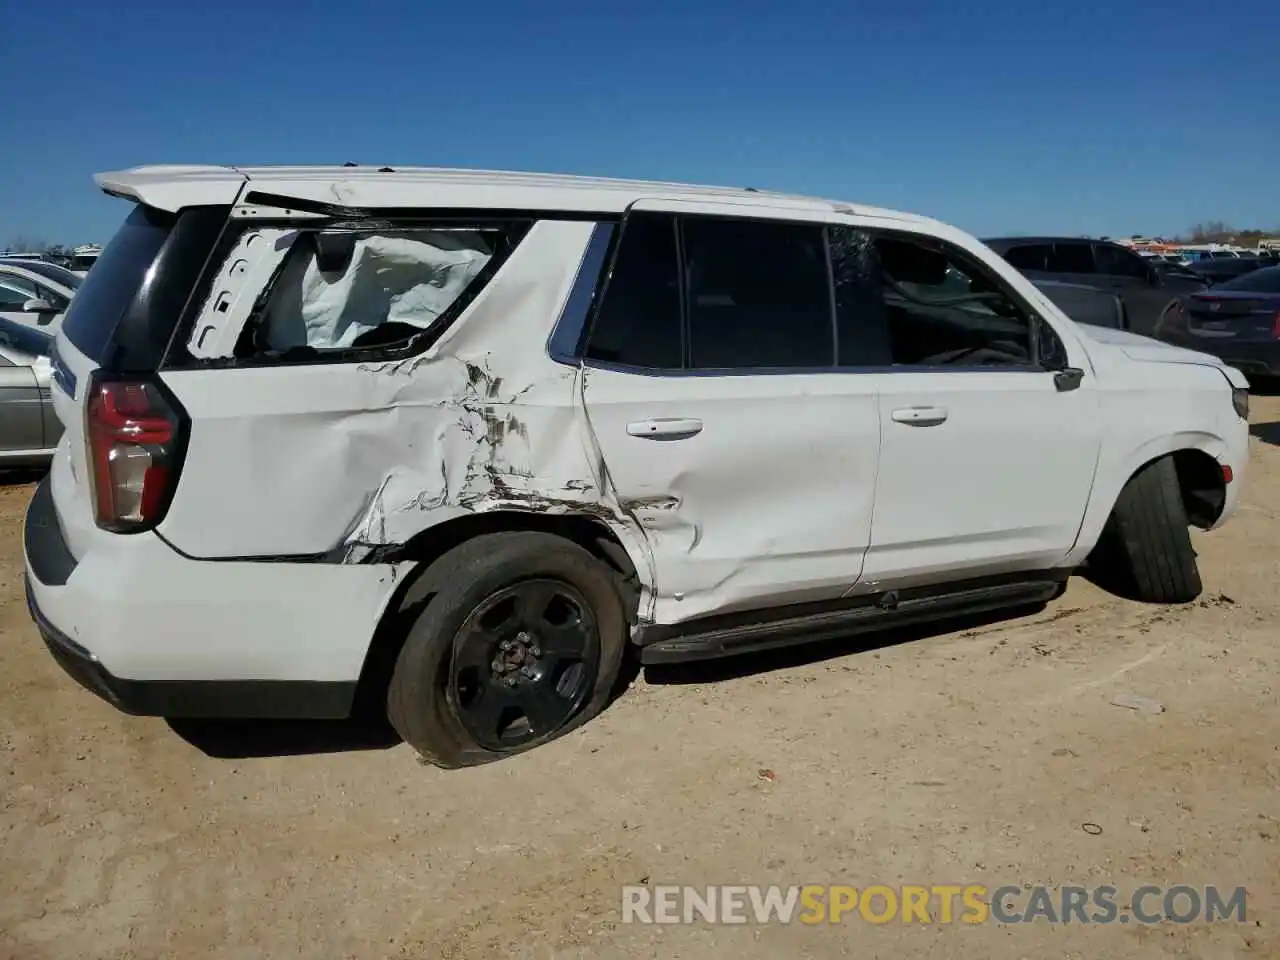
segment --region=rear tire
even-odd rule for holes
[[[1090,563],[1101,585],[1134,599],[1156,603],[1187,603],[1200,595],[1202,586],[1173,458],[1164,457],[1144,467],[1130,479],[1120,494],[1112,514],[1090,558]]]
[[[397,659],[387,693],[387,717],[400,735],[427,761],[446,769],[487,763],[520,753],[572,731],[599,713],[609,701],[627,640],[627,622],[616,573],[580,546],[558,536],[537,532],[508,532],[479,536],[446,553],[423,574],[435,592],[413,625]]]

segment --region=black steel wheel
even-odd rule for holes
[[[599,663],[599,638],[594,615],[580,592],[569,584],[551,579],[531,579],[500,590],[485,600],[467,618],[455,639],[450,672],[449,701],[463,727],[482,747],[499,752],[549,735],[569,721],[592,691]]]
[[[619,577],[614,569],[573,542],[545,533],[521,532],[483,535],[454,548],[423,573],[431,597],[415,622],[398,657],[387,694],[387,715],[401,736],[428,761],[449,768],[479,764],[509,756],[568,733],[598,713],[606,703],[617,678],[628,634]]]

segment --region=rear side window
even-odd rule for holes
[[[293,351],[330,351],[402,345],[434,324],[470,291],[506,244],[503,230],[493,227],[448,228],[442,227],[332,235],[327,240],[340,249],[338,264],[323,263],[314,233],[304,233],[288,253],[263,311],[253,319],[253,351],[264,354],[287,354]]]
[[[1121,248],[1105,244],[1096,244],[1094,250],[1098,273],[1145,280],[1147,276],[1147,266],[1141,257]]]
[[[587,358],[603,362],[650,369],[678,369],[682,367],[681,311],[675,217],[636,213],[627,219],[603,301],[595,319],[586,353]]]
[[[1011,265],[1020,270],[1028,270],[1045,271],[1049,269],[1048,264],[1051,253],[1051,246],[1047,244],[1030,244],[1012,247],[1004,253],[1004,259]]]
[[[1061,273],[1091,274],[1095,272],[1095,268],[1090,243],[1055,243],[1052,248],[1048,269],[1052,272]]]
[[[832,300],[823,230],[817,225],[691,217],[681,221],[689,331],[689,357],[691,368],[724,369],[833,366],[835,359]]]

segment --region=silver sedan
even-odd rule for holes
[[[44,262],[0,260],[0,468],[47,464],[63,430],[54,412],[50,395],[52,342],[64,313],[79,284],[79,278],[58,266]]]

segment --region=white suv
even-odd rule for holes
[[[1201,590],[1187,525],[1212,529],[1233,512],[1247,457],[1246,379],[1216,359],[1121,332],[1075,325],[1015,269],[965,233],[914,215],[768,192],[554,176],[433,169],[149,167],[98,176],[101,188],[136,205],[80,289],[56,342],[54,402],[67,431],[30,508],[25,537],[30,609],[54,655],[79,680],[125,711],[161,715],[338,717],[350,712],[358,689],[374,692],[407,742],[440,766],[470,765],[524,750],[580,725],[605,705],[629,644],[646,664],[721,655],[966,612],[1046,603],[1085,560],[1118,589],[1152,602],[1187,602]]]

